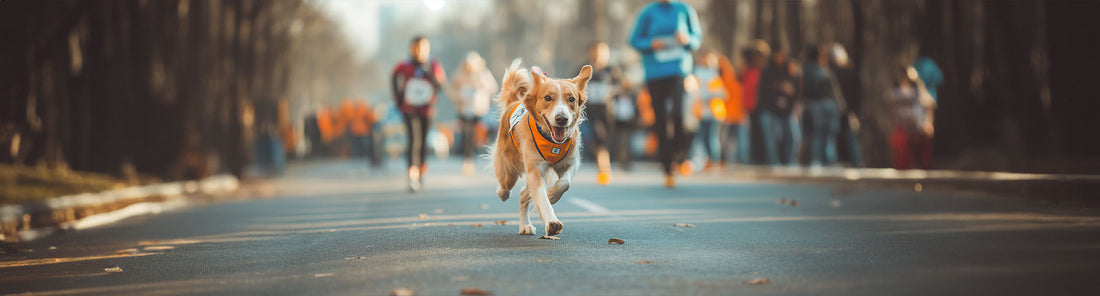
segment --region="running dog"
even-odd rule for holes
[[[527,182],[520,192],[520,223],[519,234],[532,235],[536,232],[528,215],[529,205],[533,201],[544,226],[545,234],[551,236],[561,233],[565,225],[556,217],[553,206],[569,188],[580,162],[581,137],[578,126],[583,119],[584,106],[587,99],[585,89],[592,74],[592,66],[585,65],[576,77],[569,79],[556,79],[547,77],[537,66],[528,71],[520,68],[521,60],[517,58],[502,76],[502,88],[497,98],[502,114],[498,136],[490,154],[495,175],[499,182],[497,193],[501,201],[507,201],[514,186],[522,175]]]

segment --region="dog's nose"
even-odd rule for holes
[[[567,124],[568,122],[568,118],[563,116],[556,116],[555,119],[556,123],[560,126],[563,126]]]

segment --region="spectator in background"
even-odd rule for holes
[[[673,160],[683,158],[676,141],[680,140],[684,132],[682,115],[684,111],[683,101],[684,91],[684,79],[691,71],[693,64],[691,52],[698,49],[702,40],[701,26],[695,9],[688,4],[679,1],[661,0],[648,5],[641,10],[629,39],[630,45],[641,53],[645,70],[645,80],[655,114],[655,127],[658,138],[658,153],[665,175],[665,188],[675,187],[674,169],[677,165]]]
[[[619,167],[625,171],[629,171],[631,168],[632,137],[639,124],[641,116],[636,99],[638,93],[631,90],[630,84],[624,82],[621,91],[616,94],[613,104],[613,117],[615,121],[614,125],[615,129],[613,134],[612,155]]]
[[[761,134],[761,149],[763,153],[763,163],[769,165],[793,165],[797,163],[797,154],[800,143],[800,135],[798,120],[794,113],[795,106],[799,97],[800,83],[799,70],[796,62],[788,60],[785,51],[776,51],[771,56],[769,64],[762,72],[759,85],[758,94],[759,122]]]
[[[588,49],[588,59],[582,65],[591,65],[593,69],[592,77],[586,88],[588,98],[585,105],[585,112],[588,124],[592,127],[591,143],[587,143],[595,153],[598,168],[597,183],[601,185],[606,185],[610,182],[611,174],[611,168],[609,148],[612,136],[615,132],[614,115],[611,111],[612,101],[620,91],[622,81],[620,70],[609,63],[610,55],[610,49],[606,43],[598,41],[591,44]]]
[[[409,192],[416,192],[422,188],[421,177],[426,171],[427,167],[425,161],[427,146],[426,142],[431,120],[434,115],[434,105],[437,99],[437,94],[446,80],[444,69],[437,60],[429,60],[430,50],[430,42],[425,36],[415,36],[410,43],[410,58],[397,64],[392,73],[392,89],[395,102],[404,118],[408,143],[406,150],[409,182],[408,186]]]
[[[829,53],[824,46],[812,45],[807,48],[806,55],[806,61],[803,67],[802,98],[805,112],[804,117],[806,129],[805,133],[808,143],[808,159],[812,167],[829,166],[835,165],[837,158],[836,139],[840,129],[840,115],[844,109],[844,103],[834,76],[828,67],[829,63]]]
[[[861,144],[859,140],[861,103],[860,84],[857,70],[852,66],[847,53],[843,46],[839,44],[833,44],[830,56],[830,68],[835,76],[841,95],[844,99],[846,114],[842,113],[840,120],[840,135],[838,141],[839,160],[847,160],[851,167],[863,167]]]
[[[751,156],[754,150],[760,150],[760,136],[759,123],[758,94],[761,72],[770,57],[770,46],[762,40],[755,40],[751,46],[743,50],[742,53],[746,66],[740,76],[740,80],[742,88],[742,105],[748,117],[740,126],[737,136],[737,149],[736,153],[737,161],[747,164],[752,163]]]
[[[893,120],[893,132],[890,137],[890,143],[894,153],[894,169],[927,168],[931,158],[931,141],[934,131],[932,123],[936,103],[920,79],[916,70],[912,67],[902,67],[895,75],[895,81],[891,89],[891,94],[888,98],[887,105],[891,110],[890,115]]]
[[[486,66],[484,59],[477,52],[469,52],[460,67],[460,71],[450,81],[449,88],[458,113],[458,117],[461,123],[461,151],[464,162],[462,169],[464,175],[471,175],[476,171],[473,158],[478,146],[477,139],[477,131],[482,117],[488,113],[493,94],[497,91],[498,87],[497,83],[491,72]]]
[[[722,155],[724,149],[723,140],[727,122],[732,122],[735,128],[740,123],[743,117],[740,101],[740,86],[736,81],[732,66],[725,57],[713,51],[707,51],[702,57],[693,72],[699,84],[700,123],[698,137],[702,145],[706,159],[704,170],[710,170],[716,162],[724,162]]]

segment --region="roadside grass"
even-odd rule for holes
[[[129,184],[122,179],[103,174],[71,171],[71,170],[50,169],[42,167],[35,167],[4,165],[0,165],[0,205],[17,204],[39,201],[55,197],[80,193],[97,192],[124,187]]]

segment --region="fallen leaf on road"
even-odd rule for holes
[[[789,204],[793,207],[797,207],[799,206],[799,202],[795,200],[791,200]]]
[[[556,240],[560,240],[560,238],[559,237],[553,236],[552,236],[545,235],[538,238],[541,239]]]
[[[455,226],[458,224],[453,223],[449,223],[448,226]]]
[[[835,199],[831,201],[830,202],[830,206],[833,208],[837,208],[841,207],[842,203],[840,200],[835,200]]]
[[[617,244],[621,245],[625,244],[625,241],[620,239],[614,238],[612,238],[608,240],[608,244]]]
[[[158,251],[171,250],[176,248],[173,246],[149,246],[144,248],[145,251]]]
[[[49,250],[57,250],[57,247],[53,246],[51,246],[50,245]]]
[[[123,269],[117,266],[116,267],[108,268],[104,268],[105,272],[112,273],[118,273],[123,272]]]
[[[777,204],[783,205],[788,203],[788,199],[784,197],[785,198],[780,198],[777,200]]]
[[[477,223],[479,224],[474,224],[471,226],[476,227],[483,227],[483,224]]]
[[[744,282],[744,284],[748,285],[752,285],[769,284],[770,280],[766,278],[762,277],[758,277]]]
[[[486,291],[479,288],[473,287],[466,287],[468,288],[463,288],[461,291],[461,295],[491,295],[494,294],[490,291]]]
[[[413,296],[415,295],[415,291],[411,289],[405,288],[398,288],[393,290],[392,290],[390,294],[392,296]]]
[[[689,228],[696,227],[695,225],[691,224],[674,224],[674,227],[684,227]]]
[[[490,207],[486,204],[481,204],[480,203],[479,208],[485,210],[483,209],[487,209]]]
[[[549,259],[540,259],[536,261],[539,263],[547,263],[553,261]]]
[[[314,275],[316,277],[314,278],[329,277],[333,276],[333,273],[318,273]]]
[[[654,262],[650,261],[636,261],[637,264],[651,264]]]
[[[917,192],[922,192],[923,190],[923,185],[920,183],[916,183],[914,186],[914,191]]]
[[[358,256],[354,257],[347,257],[343,259],[345,260],[359,260],[366,259],[366,257],[361,256]]]
[[[507,221],[505,220],[497,220],[499,221],[494,221],[494,224],[499,225],[506,225]]]
[[[418,215],[418,219],[423,220],[427,219],[430,217],[426,214],[422,214],[424,213]]]

